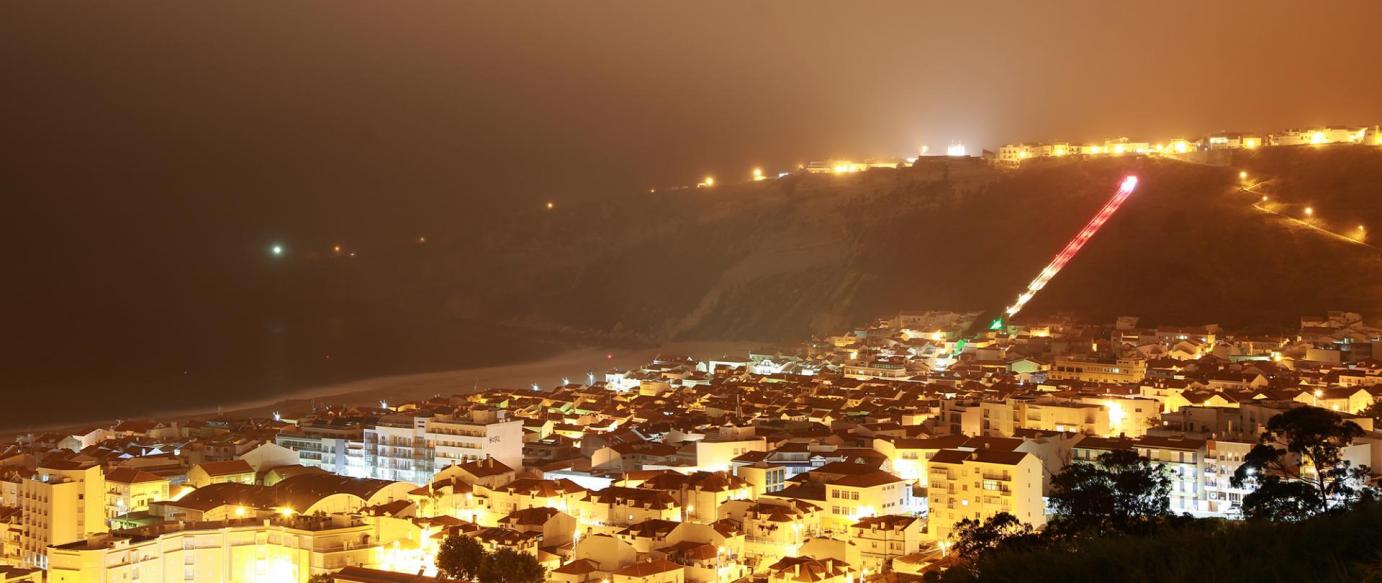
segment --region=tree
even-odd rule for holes
[[[1245,517],[1249,518],[1288,521],[1299,521],[1314,515],[1322,505],[1317,489],[1303,482],[1283,480],[1280,476],[1270,475],[1260,479],[1256,490],[1244,496],[1241,505],[1241,509]]]
[[[1011,548],[1018,546],[1035,544],[1036,536],[1031,525],[1023,523],[1015,516],[1006,512],[1001,512],[990,517],[982,523],[975,519],[966,518],[955,524],[953,551],[961,558],[972,561],[985,553],[1001,548]]]
[[[328,573],[318,573],[320,574],[313,575],[309,578],[308,583],[334,583],[335,579],[334,576]]]
[[[474,579],[480,575],[481,568],[486,558],[486,553],[482,545],[472,538],[453,534],[447,537],[437,553],[436,562],[438,569],[449,578],[469,580]]]
[[[486,556],[480,568],[479,579],[480,583],[543,583],[545,576],[545,570],[532,555],[504,548]]]
[[[1154,463],[1132,451],[1112,451],[1100,455],[1096,463],[1076,462],[1052,478],[1052,492],[1050,502],[1055,512],[1047,530],[1057,536],[1085,533],[1096,535],[1144,533],[1169,516],[1169,500],[1171,481],[1163,465]]]
[[[1382,420],[1382,401],[1374,401],[1357,414],[1369,418]]]
[[[1242,509],[1246,517],[1274,520],[1297,520],[1338,507],[1348,506],[1363,496],[1373,497],[1366,485],[1367,466],[1355,467],[1343,457],[1343,449],[1365,433],[1362,428],[1333,411],[1315,407],[1296,407],[1271,418],[1257,445],[1249,452],[1230,481],[1236,487],[1255,484],[1256,490],[1244,498]]]

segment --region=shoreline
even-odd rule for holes
[[[565,379],[584,384],[588,370],[598,374],[609,368],[629,369],[646,364],[659,354],[684,354],[700,360],[729,353],[743,353],[764,343],[749,341],[681,341],[646,348],[620,349],[589,347],[567,350],[547,357],[525,362],[450,370],[371,377],[336,384],[312,386],[274,397],[225,406],[156,412],[129,418],[163,421],[181,421],[218,416],[237,417],[268,417],[275,411],[290,414],[309,412],[315,400],[344,405],[376,404],[381,400],[402,402],[418,400],[437,395],[465,394],[495,388],[524,388],[536,382],[545,389],[555,386]],[[113,426],[116,419],[81,423],[60,423],[21,431],[9,430],[0,432],[4,437]]]

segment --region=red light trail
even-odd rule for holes
[[[1026,289],[1013,304],[1006,308],[1006,318],[1010,318],[1017,314],[1081,249],[1086,243],[1120,207],[1136,188],[1138,181],[1137,176],[1129,175],[1122,182],[1119,188],[1110,199],[1086,225],[1052,260],[1028,285]]]

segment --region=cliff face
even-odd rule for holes
[[[905,310],[998,310],[1007,304],[1104,202],[1125,173],[1138,172],[1142,184],[1125,206],[1021,315],[1029,317],[1061,311],[1104,321],[1126,313],[1154,323],[1217,323],[1277,330],[1294,328],[1299,315],[1337,308],[1382,314],[1382,252],[1331,237],[1252,208],[1259,196],[1237,190],[1239,168],[1265,179],[1272,209],[1292,217],[1311,204],[1317,223],[1355,234],[1359,224],[1382,233],[1382,148],[1305,148],[1260,151],[1219,168],[1164,160],[1037,161],[1019,170],[996,170],[976,161],[935,160],[921,167],[841,176],[804,176],[738,185],[610,197],[584,204],[559,202],[555,208],[469,193],[448,206],[375,217],[367,210],[344,207],[327,222],[367,225],[369,229],[332,229],[318,240],[298,234],[282,258],[265,258],[259,237],[241,232],[236,221],[215,223],[180,217],[171,236],[160,231],[146,236],[103,214],[87,222],[120,235],[96,266],[59,261],[5,289],[41,323],[0,338],[0,360],[17,400],[0,426],[147,413],[150,402],[169,410],[264,398],[289,389],[378,375],[461,368],[527,360],[558,351],[567,343],[657,342],[672,339],[798,340]],[[141,394],[141,399],[116,407],[104,399],[52,400],[56,394]],[[338,240],[359,257],[330,252]],[[65,199],[35,200],[62,209]]]
[[[1230,167],[1211,167],[1166,160],[1044,161],[1006,172],[968,161],[936,161],[923,167],[839,176],[795,176],[775,181],[632,196],[533,216],[512,217],[441,259],[452,271],[476,274],[473,284],[453,287],[444,295],[448,314],[494,319],[532,327],[653,340],[679,337],[777,339],[830,331],[901,309],[983,310],[1004,307],[1109,197],[1123,175],[1134,171],[1142,177],[1138,191],[1068,267],[1027,307],[1026,316],[1068,311],[1092,319],[1137,314],[1153,322],[1289,326],[1302,314],[1337,308],[1377,312],[1382,305],[1382,252],[1328,237],[1252,207],[1258,197],[1238,191],[1238,169],[1245,168],[1255,177],[1271,176],[1272,203],[1288,216],[1314,204],[1318,222],[1342,231],[1373,223],[1382,230],[1382,149],[1273,150],[1238,157]]]

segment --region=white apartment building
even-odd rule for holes
[[[1207,444],[1204,440],[1169,437],[1145,436],[1135,442],[1137,454],[1165,466],[1171,478],[1170,509],[1174,514],[1189,513],[1199,516],[1205,515],[1207,496],[1204,485]]]
[[[428,442],[427,427],[429,416],[398,414],[380,418],[376,426],[363,429],[365,464],[371,471],[371,478],[409,482],[417,484],[428,483],[436,470],[433,449]]]
[[[398,414],[382,417],[375,426],[363,430],[364,467],[373,478],[422,484],[429,483],[436,472],[450,465],[493,458],[513,469],[523,468],[523,420],[509,418],[506,411],[481,409],[451,415],[415,414]],[[351,462],[347,461],[347,472]]]
[[[303,426],[282,431],[275,437],[276,444],[298,453],[300,465],[319,468],[332,473],[354,477],[370,477],[372,472],[365,462],[363,431],[357,427],[335,427],[309,424]]]
[[[1174,514],[1189,513],[1196,516],[1226,516],[1230,510],[1222,504],[1209,505],[1209,483],[1215,483],[1217,491],[1223,492],[1229,487],[1228,482],[1232,469],[1226,477],[1220,473],[1226,469],[1217,465],[1220,460],[1211,458],[1211,441],[1180,437],[1168,437],[1147,435],[1135,440],[1131,439],[1086,437],[1074,447],[1074,462],[1097,463],[1099,454],[1116,450],[1133,451],[1153,462],[1162,465],[1171,479],[1170,509]],[[1220,452],[1216,451],[1214,455],[1232,455],[1229,451]],[[1238,461],[1231,466],[1234,470],[1241,461],[1241,454]]]
[[[521,469],[523,465],[523,422],[519,419],[511,419],[504,410],[473,410],[469,412],[450,416],[434,416],[427,420],[425,436],[435,455],[434,469],[440,469],[449,465],[492,458],[513,469]]]
[[[1208,515],[1234,517],[1240,517],[1242,498],[1252,491],[1252,487],[1236,488],[1231,483],[1232,478],[1242,464],[1246,456],[1256,444],[1252,442],[1213,439],[1208,441],[1204,472],[1204,486],[1206,497],[1204,509]]]
[[[66,460],[40,464],[34,476],[23,479],[18,487],[23,529],[20,536],[20,552],[22,564],[29,567],[48,568],[48,547],[82,540],[91,534],[106,532],[105,512],[106,492],[104,476],[101,467],[93,462],[79,463]]]

